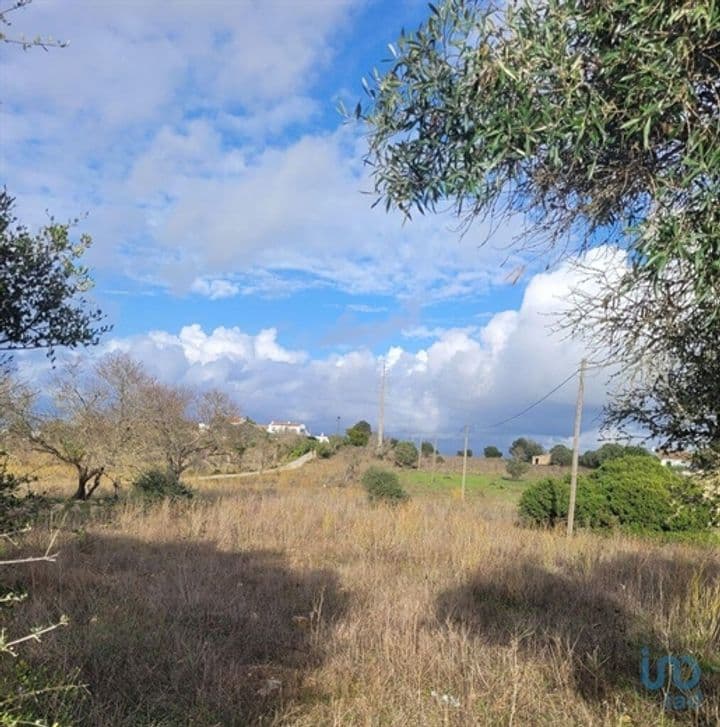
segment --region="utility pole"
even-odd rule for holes
[[[340,425],[341,417],[338,415],[336,418],[336,436],[338,436],[339,438],[340,432]]]
[[[383,357],[382,362],[380,385],[379,400],[378,431],[377,451],[381,452],[383,447],[384,433],[384,410],[386,367],[385,359]]]
[[[437,459],[437,437],[435,437],[433,443],[433,456],[432,463],[431,482],[431,486],[434,482]]]
[[[584,394],[584,378],[587,361],[583,358],[580,366],[578,388],[575,417],[573,439],[573,448],[569,505],[568,512],[567,535],[570,538],[573,534],[577,485],[579,454],[579,442],[581,430],[581,424]]]
[[[422,438],[418,437],[417,443],[418,453],[417,468],[419,472],[421,468],[422,448]]]
[[[468,437],[469,427],[466,423],[465,428],[463,456],[462,480],[461,485],[461,497],[464,501],[465,498],[466,486],[467,459],[468,445]]]

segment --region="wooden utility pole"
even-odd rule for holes
[[[580,366],[578,388],[574,426],[570,494],[568,512],[567,534],[570,538],[573,533],[576,499],[578,468],[579,458],[579,445],[584,394],[584,378],[587,361],[583,358]]]
[[[382,451],[384,439],[384,429],[385,401],[385,389],[386,367],[385,359],[383,357],[382,361],[379,400],[378,431],[377,452]]]
[[[433,443],[433,456],[432,465],[431,480],[431,484],[435,483],[434,482],[437,458],[437,437],[435,437]]]
[[[469,427],[466,423],[465,428],[464,444],[463,455],[463,466],[462,470],[461,493],[461,497],[464,501],[465,498],[466,486],[467,459],[468,447],[468,439]]]

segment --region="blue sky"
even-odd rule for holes
[[[567,262],[545,273],[536,261],[513,286],[507,277],[525,262],[505,248],[522,229],[522,220],[511,221],[483,245],[487,230],[480,223],[461,238],[450,215],[423,218],[404,225],[399,215],[371,209],[362,129],[341,119],[336,109],[340,99],[350,107],[362,97],[361,78],[388,55],[387,44],[422,21],[428,5],[414,0],[223,0],[146,3],[117,0],[38,0],[14,15],[13,34],[54,36],[70,42],[65,50],[23,52],[12,46],[1,47],[3,97],[0,118],[2,176],[27,223],[42,224],[47,209],[60,220],[87,212],[78,229],[92,233],[94,244],[88,258],[96,279],[95,297],[114,327],[94,356],[116,348],[130,351],[166,380],[228,390],[255,419],[303,418],[316,430],[334,428],[338,414],[346,426],[359,417],[375,422],[380,357],[389,361],[388,425],[396,433],[440,434],[452,449],[465,420],[484,426],[525,406],[574,370],[583,348],[551,334],[548,326],[577,276]],[[548,444],[569,439],[574,394],[572,385],[522,420],[477,438],[505,445],[515,434],[533,434]],[[597,435],[596,415],[605,398],[603,379],[589,385],[585,442],[593,444]],[[28,376],[40,376],[44,368],[33,359]]]

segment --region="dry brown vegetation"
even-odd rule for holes
[[[8,629],[18,633],[68,614],[71,624],[22,652],[24,659],[59,683],[70,679],[87,686],[87,692],[38,696],[50,717],[64,711],[68,723],[101,727],[192,725],[645,725],[684,723],[713,726],[720,720],[718,675],[710,667],[720,665],[720,554],[709,549],[677,544],[664,546],[636,539],[579,534],[570,544],[561,534],[518,529],[511,508],[444,497],[418,497],[400,508],[370,507],[358,487],[322,487],[332,473],[333,462],[318,462],[301,471],[270,475],[260,480],[216,481],[201,484],[205,495],[188,504],[121,504],[110,514],[65,523],[58,565],[39,563],[10,576],[28,587],[28,601],[14,609]],[[694,653],[703,665],[703,704],[700,712],[669,713],[639,683],[640,646],[647,645],[656,653]],[[37,529],[20,551],[37,551],[47,535]]]

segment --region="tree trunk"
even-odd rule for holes
[[[83,501],[88,499],[87,484],[91,478],[91,474],[83,468],[78,468],[78,486],[73,498],[74,499]]]
[[[104,468],[94,473],[93,478],[93,482],[92,486],[88,489],[87,494],[87,498],[90,498],[95,491],[99,486],[101,482],[101,479],[104,473]]]

